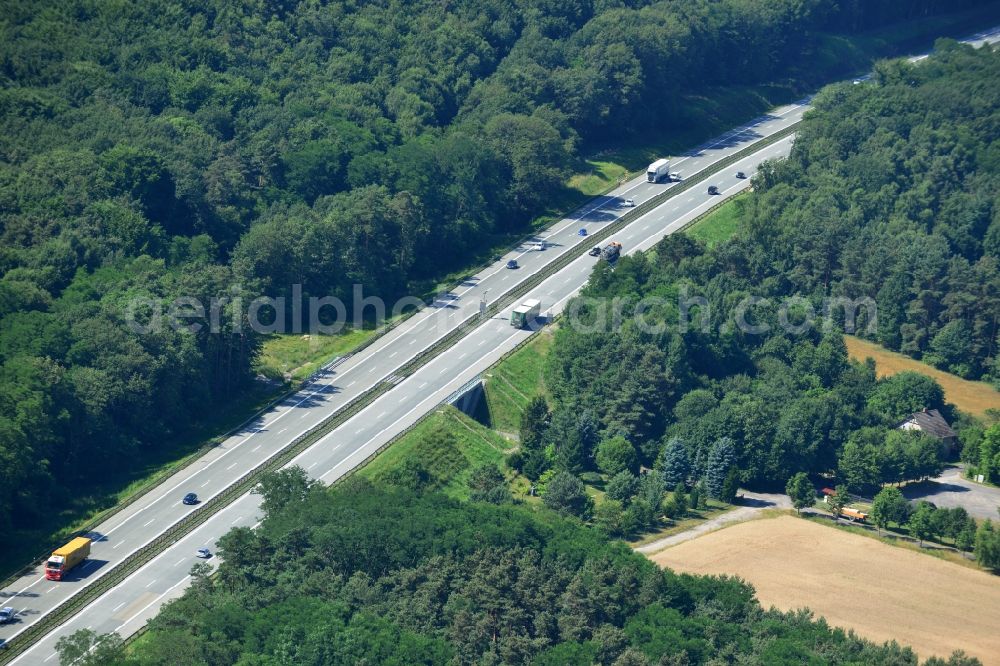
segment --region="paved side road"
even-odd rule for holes
[[[1000,520],[1000,488],[979,484],[963,478],[959,467],[953,467],[945,470],[943,474],[931,480],[917,484],[910,484],[902,489],[903,495],[910,500],[927,500],[939,507],[948,508],[963,507],[971,516],[982,519]]]
[[[926,500],[945,508],[963,507],[972,516],[983,519],[1000,519],[1000,488],[979,484],[961,477],[961,468],[951,467],[937,478],[918,484],[911,484],[903,489],[904,496],[911,501]],[[790,509],[792,505],[787,495],[744,491],[742,504],[735,509],[680,533],[634,548],[636,552],[649,555],[731,524],[748,520],[763,509],[770,508]]]
[[[752,518],[763,509],[772,508],[786,509],[792,507],[788,496],[783,494],[761,493],[743,491],[740,506],[719,516],[715,517],[678,534],[672,535],[633,549],[637,552],[649,555],[723,527],[733,523],[742,522]]]

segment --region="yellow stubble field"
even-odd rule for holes
[[[985,382],[966,380],[904,355],[886,349],[872,342],[851,336],[844,335],[849,357],[862,362],[869,356],[876,361],[876,373],[879,378],[889,376],[905,371],[912,371],[927,375],[936,380],[941,386],[944,392],[946,401],[952,403],[960,409],[977,417],[983,417],[988,409],[1000,409],[1000,392]]]
[[[830,624],[854,630],[859,635],[879,643],[894,639],[915,649],[922,659],[935,655],[946,656],[958,648],[978,657],[986,664],[1000,664],[1000,577],[858,535],[790,516],[749,521],[699,537],[649,556],[657,564],[685,573],[737,575],[754,585],[762,605],[786,610],[807,607]]]

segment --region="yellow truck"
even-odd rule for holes
[[[84,537],[77,537],[62,547],[55,550],[47,561],[45,567],[45,577],[50,580],[61,580],[66,573],[87,559],[90,553],[91,539]]]
[[[848,507],[843,507],[840,512],[841,517],[847,518],[855,522],[865,522],[868,516],[867,513]]]

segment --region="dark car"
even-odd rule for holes
[[[198,503],[198,496],[194,493],[189,493],[184,496],[182,502],[186,505],[194,505]]]
[[[593,257],[600,256],[601,252],[601,248],[596,246],[589,250],[588,255]]]
[[[582,237],[587,236],[587,230],[584,228],[580,228],[578,231],[578,235]]]
[[[507,269],[517,269],[519,266],[517,261],[512,259],[512,260],[507,261],[506,266]]]
[[[717,186],[713,185],[712,185],[708,187],[707,192],[710,195],[715,195],[719,194],[719,190]]]
[[[735,174],[738,179],[744,179],[747,177],[745,173],[741,171],[739,171]]]

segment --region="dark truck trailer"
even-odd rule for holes
[[[601,258],[610,263],[614,263],[620,257],[622,245],[616,241],[612,241],[604,247],[601,253]]]

